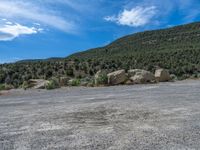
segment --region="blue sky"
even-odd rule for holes
[[[133,33],[142,31],[169,27],[192,22],[200,20],[200,0],[0,0],[0,63],[11,62],[23,59],[36,59],[52,57],[64,57],[76,52],[96,47],[103,46],[122,36]]]

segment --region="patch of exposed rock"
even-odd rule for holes
[[[155,72],[155,77],[157,81],[162,82],[166,82],[171,80],[170,74],[168,70],[164,69],[157,69]]]
[[[129,70],[128,73],[129,76],[131,81],[132,81],[133,84],[141,84],[150,83],[154,83],[155,81],[155,77],[151,72],[144,70],[139,69],[135,69],[133,70]]]
[[[125,70],[119,70],[108,74],[107,77],[108,75],[108,84],[111,85],[116,85],[120,84],[125,83],[127,79],[127,74],[126,76]]]
[[[49,81],[41,79],[32,79],[28,81],[28,85],[29,84],[31,88],[36,89],[44,89],[46,84],[49,82]]]

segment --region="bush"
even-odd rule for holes
[[[102,74],[97,74],[99,75],[95,77],[95,85],[107,85],[108,83],[108,78],[106,74],[104,73],[100,73]]]
[[[80,86],[89,86],[87,85],[93,81],[92,78],[87,77],[80,80]]]
[[[60,86],[67,86],[70,79],[69,77],[60,77],[59,82]]]
[[[59,82],[59,80],[55,78],[53,78],[45,85],[45,89],[50,90],[55,89],[60,87]]]
[[[0,91],[3,90],[8,90],[13,89],[13,86],[12,85],[4,84],[0,84]]]
[[[5,84],[0,84],[0,91],[3,90],[5,90]]]
[[[197,76],[197,78],[200,78],[200,73],[198,73]]]
[[[69,81],[69,85],[72,86],[79,86],[81,83],[80,79],[73,79]]]
[[[25,91],[28,87],[29,89],[29,85],[27,81],[24,81],[22,85],[22,87]]]
[[[176,75],[172,74],[170,75],[171,81],[177,81],[178,79]]]

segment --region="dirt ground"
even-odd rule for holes
[[[193,150],[200,149],[200,81],[190,80],[172,83],[164,83],[152,85],[117,86],[113,87],[91,88],[77,87],[79,88],[65,88],[51,91],[41,90],[14,90],[0,96],[0,150],[136,150]]]

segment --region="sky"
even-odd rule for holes
[[[0,0],[0,63],[14,62],[19,60],[28,59],[40,59],[54,57],[65,57],[73,53],[85,50],[92,48],[104,46],[121,37],[130,34],[147,30],[152,30],[171,27],[192,22],[196,22],[200,20],[200,0]]]

